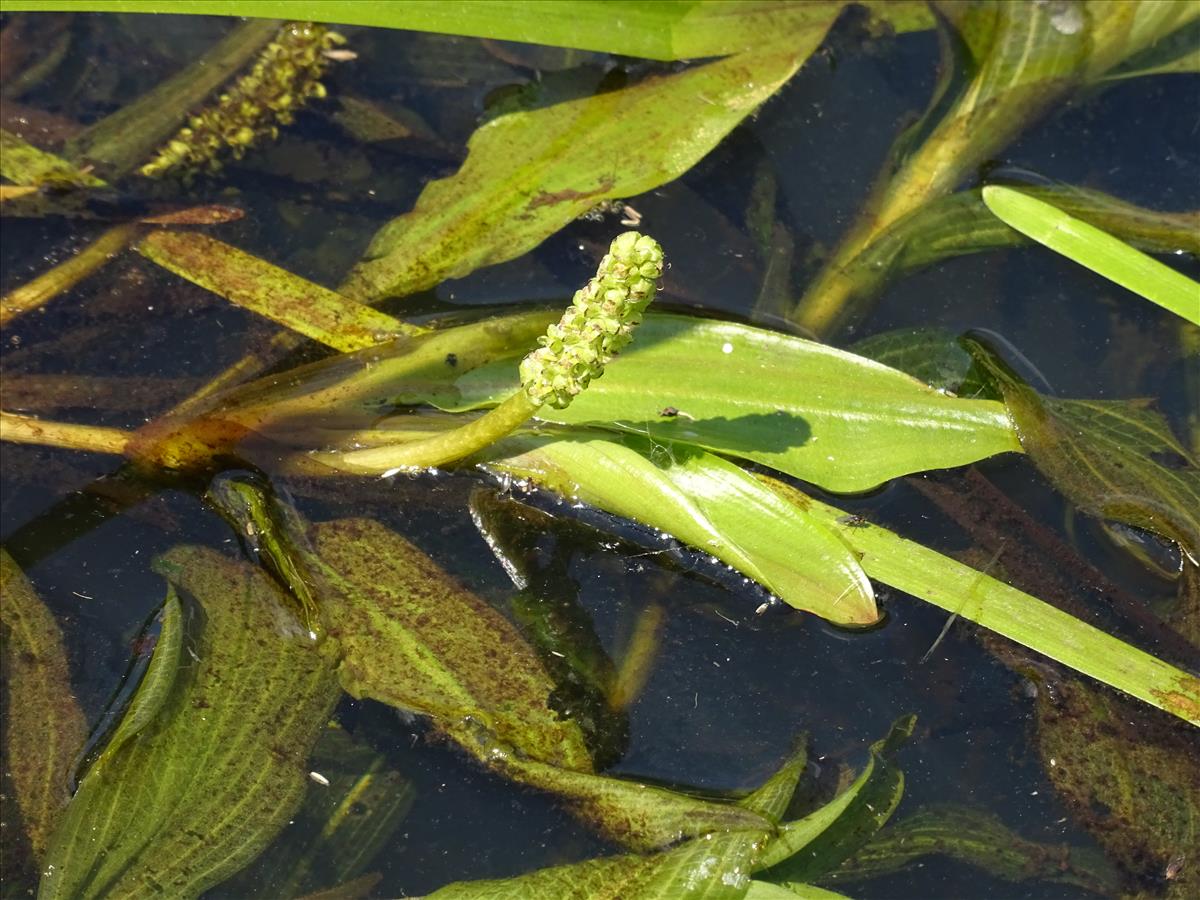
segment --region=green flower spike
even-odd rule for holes
[[[663,255],[660,245],[651,237],[634,232],[626,232],[613,241],[609,252],[600,263],[596,276],[577,293],[558,324],[550,326],[546,335],[539,339],[540,348],[529,354],[520,365],[521,383],[529,399],[538,407],[547,403],[556,408],[565,408],[593,379],[601,376],[605,366],[631,339],[633,329],[640,323],[642,314],[654,296],[663,266]]]
[[[185,126],[139,172],[145,177],[157,177],[178,172],[188,178],[200,172],[217,170],[221,164],[221,155],[227,151],[238,160],[257,142],[277,137],[279,126],[292,123],[295,112],[311,98],[322,98],[327,94],[320,80],[328,63],[326,51],[346,42],[343,37],[321,25],[309,23],[289,23],[261,52],[249,73],[241,77],[212,105],[191,116]]]
[[[526,356],[519,366],[522,389],[475,421],[442,434],[406,443],[340,453],[317,454],[316,458],[334,468],[361,473],[382,473],[440,465],[470,455],[499,440],[529,420],[544,404],[563,409],[595,379],[602,375],[605,367],[629,341],[654,295],[663,270],[663,251],[654,238],[628,231],[615,238],[594,277],[576,295],[558,323],[550,326],[539,342],[541,346]]]

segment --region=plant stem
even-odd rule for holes
[[[133,434],[120,429],[65,423],[0,411],[0,441],[41,445],[69,449],[123,455]]]
[[[127,246],[139,233],[139,226],[133,222],[111,227],[78,252],[74,256],[0,298],[0,327],[7,326],[14,318],[42,306],[54,297],[75,285],[105,265]]]
[[[540,408],[529,399],[524,390],[518,390],[511,397],[476,420],[447,432],[408,443],[342,453],[318,455],[318,459],[340,470],[362,474],[381,474],[395,470],[414,469],[441,465],[473,454],[506,436],[530,419]]]

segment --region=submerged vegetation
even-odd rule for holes
[[[42,16],[55,3],[13,2],[3,20],[5,118],[2,157],[5,486],[44,497],[6,520],[3,555],[4,778],[6,890],[53,898],[144,896],[364,897],[397,893],[406,840],[440,816],[392,751],[399,721],[442,780],[550,797],[579,824],[529,867],[453,861],[427,889],[440,898],[838,897],[943,856],[1003,880],[1106,896],[1195,896],[1200,874],[1200,286],[1177,270],[1200,256],[1200,213],[1162,211],[990,162],[1070,101],[1085,109],[1109,86],[1195,76],[1200,8],[1173,2],[889,3],[470,3],[448,22],[438,3],[338,3],[339,24],[204,20],[211,46],[177,72],[162,54],[153,80],[119,71],[101,88],[74,73],[70,50],[89,41],[115,54],[141,34],[137,17]],[[949,614],[920,660],[898,660],[913,683],[956,623],[970,622],[989,680],[1022,687],[1037,770],[1078,827],[1066,844],[964,794],[905,811],[904,745],[927,740],[910,695],[854,711],[857,733],[885,736],[809,756],[820,723],[782,720],[793,745],[771,747],[737,773],[709,779],[635,756],[638,707],[665,666],[668,618],[703,609],[688,593],[735,591],[737,617],[715,610],[752,656],[772,659],[772,691],[804,699],[852,682],[872,698],[894,690],[859,653],[917,598]],[[873,326],[885,292],[946,261],[1024,245],[1050,266],[1057,251],[1087,267],[1087,293],[1111,290],[1112,331],[1148,320],[1176,375],[1156,406],[1130,372],[1125,398],[1057,396],[1036,367],[994,331]],[[898,133],[872,189],[834,248],[803,247],[783,201],[787,161],[741,147],[766,101],[837,57],[923,38],[935,30],[942,61],[925,114]],[[42,595],[41,572],[118,522],[144,539],[118,605],[121,678],[78,651],[91,612]],[[371,80],[393,77],[378,34],[346,24],[460,33],[490,40],[411,39],[424,85],[467,87],[482,110],[406,108]],[[697,237],[655,192],[697,206],[685,180],[722,151],[739,163],[716,178],[745,221]],[[955,525],[956,542],[859,514],[900,485]],[[567,309],[483,307],[456,289],[506,304],[546,273],[559,297],[567,268],[574,288],[594,269]],[[467,516],[491,555],[447,572],[437,541],[454,543],[453,516]],[[164,305],[200,317],[157,347],[124,334]],[[781,672],[820,619],[844,650],[826,650],[792,683]],[[1005,471],[1020,471],[1069,516],[1063,529],[1025,509]],[[746,308],[721,318],[712,259],[752,284]],[[614,576],[609,554],[644,596],[587,603],[585,594]],[[698,711],[700,665],[663,676]],[[694,742],[686,714],[662,705],[670,746]],[[234,340],[215,297],[249,313]],[[477,847],[506,837],[464,824]],[[138,11],[156,3],[96,3],[89,8]],[[257,4],[256,15],[289,15],[283,2]],[[110,369],[87,374],[93,346]],[[1098,565],[1096,542],[1118,548]]]

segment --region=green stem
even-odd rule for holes
[[[362,474],[382,474],[395,470],[414,469],[442,465],[476,453],[512,432],[531,418],[541,408],[531,400],[524,390],[519,390],[502,403],[474,421],[444,433],[408,443],[326,455],[318,455],[318,459],[340,470]]]

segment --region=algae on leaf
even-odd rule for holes
[[[70,797],[69,788],[73,765],[87,738],[87,723],[72,691],[65,648],[57,622],[9,553],[0,547],[0,665],[3,671],[3,792],[17,808],[36,858],[43,858],[55,826]]]
[[[833,16],[752,51],[673,74],[652,76],[632,86],[539,109],[505,114],[481,126],[469,141],[467,159],[457,174],[427,185],[412,211],[388,223],[376,235],[363,261],[352,272],[341,291],[362,302],[411,294],[480,268],[519,257],[602,200],[639,195],[679,177],[717,145],[733,128],[785,83],[820,43]]]
[[[131,709],[144,711],[136,733],[130,733],[85,774],[56,832],[46,859],[39,897],[44,900],[82,896],[134,897],[162,891],[176,897],[195,897],[252,861],[293,816],[306,790],[305,763],[340,694],[330,661],[314,648],[268,575],[202,547],[178,547],[159,558],[155,565],[182,598],[182,617],[164,619],[164,627],[179,628],[183,652],[166,696],[148,705],[135,698]]]

